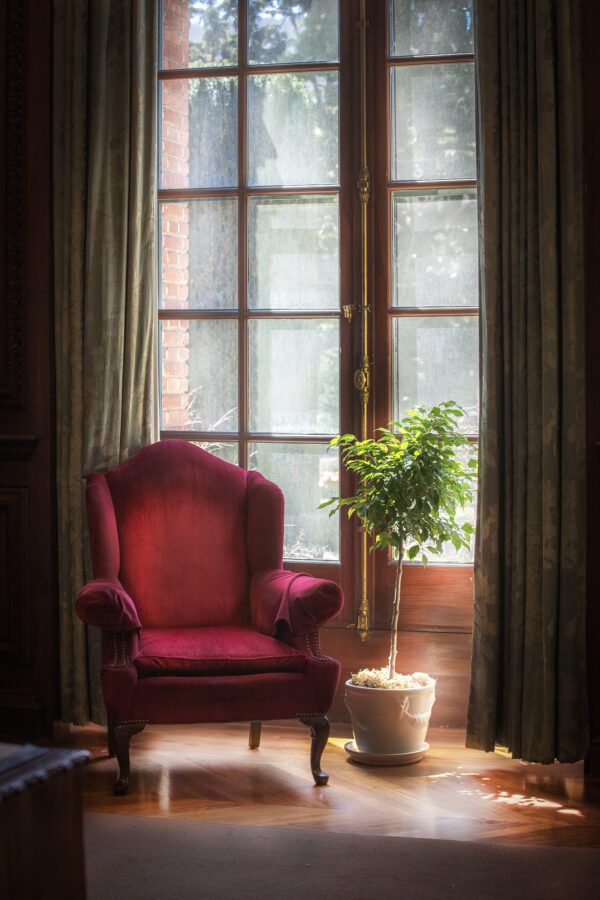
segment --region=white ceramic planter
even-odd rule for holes
[[[371,754],[408,754],[415,753],[423,748],[435,695],[435,683],[420,687],[401,689],[372,688],[354,685],[348,680],[345,685],[345,702],[350,714],[354,735],[355,744],[358,751]]]

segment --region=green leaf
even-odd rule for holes
[[[349,518],[356,514],[364,531],[374,536],[376,548],[384,549],[390,546],[402,548],[408,540],[412,545],[407,552],[408,559],[415,559],[424,545],[429,553],[441,553],[445,542],[451,540],[455,548],[467,546],[474,529],[468,524],[462,527],[456,520],[457,512],[474,497],[477,460],[469,459],[466,465],[456,457],[457,449],[468,444],[466,437],[460,432],[458,422],[465,413],[455,401],[445,401],[432,408],[418,406],[408,411],[402,420],[389,422],[388,427],[377,430],[377,440],[361,440],[353,434],[342,435],[330,443],[342,448],[342,465],[356,477],[355,495],[344,498],[336,497],[322,503],[319,508],[331,506],[330,516],[346,505]]]
[[[331,498],[319,504],[318,509],[321,509],[332,504],[332,503],[337,502],[340,498],[336,497],[335,498]]]

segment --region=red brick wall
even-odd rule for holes
[[[189,281],[189,219],[188,202],[181,202],[161,204],[161,305],[163,309],[188,309]],[[189,323],[185,320],[168,320],[162,322],[161,376],[162,396],[162,430],[186,427],[189,417]],[[162,84],[161,158],[163,188],[184,188],[189,186],[189,128],[188,83],[183,80],[164,80]],[[189,0],[163,0],[162,65],[164,69],[185,68],[188,63],[189,23]]]

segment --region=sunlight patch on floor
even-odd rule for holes
[[[328,739],[327,748],[333,745],[336,749],[345,750],[345,745],[348,741],[348,738],[342,738],[331,737]]]

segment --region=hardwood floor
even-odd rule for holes
[[[349,725],[332,724],[332,735],[323,756],[323,768],[331,776],[328,787],[315,787],[309,770],[309,730],[296,722],[264,723],[260,749],[248,749],[248,725],[150,726],[131,740],[132,779],[127,797],[113,797],[112,786],[117,770],[116,760],[107,758],[105,730],[96,726],[73,728],[60,744],[87,748],[93,755],[84,777],[84,808],[96,812],[180,818],[234,824],[306,828],[327,831],[560,846],[600,847],[600,786],[583,777],[583,765],[533,765],[514,760],[501,753],[487,754],[465,749],[463,731],[430,728],[428,736],[431,747],[423,760],[413,765],[392,768],[366,767],[350,762],[343,745],[351,736]]]

